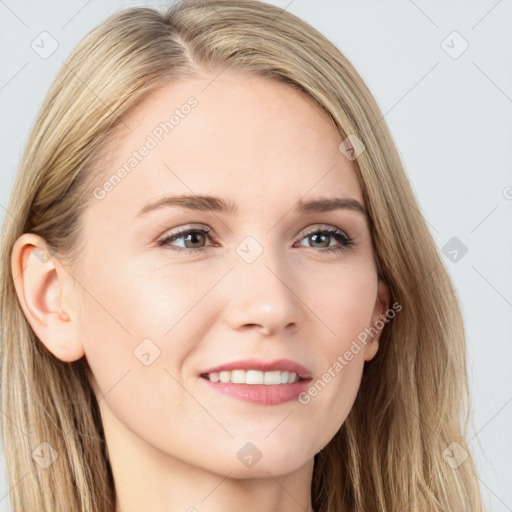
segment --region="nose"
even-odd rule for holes
[[[231,271],[228,281],[225,285],[225,292],[228,296],[225,303],[224,316],[226,321],[233,330],[256,330],[266,336],[277,335],[291,332],[298,327],[300,319],[304,318],[304,303],[301,299],[300,281],[294,276],[293,269],[285,265],[283,259],[276,251],[271,251],[267,247],[258,258],[251,263],[236,255],[233,260],[235,268]]]

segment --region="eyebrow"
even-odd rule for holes
[[[189,195],[167,196],[146,205],[139,211],[136,217],[142,216],[152,211],[168,207],[180,207],[200,211],[224,213],[230,215],[236,215],[240,208],[236,202],[209,195],[193,195]],[[368,217],[368,212],[365,206],[357,200],[352,198],[326,198],[315,200],[305,201],[300,199],[295,206],[294,212],[303,214],[325,212],[341,209],[356,211]]]

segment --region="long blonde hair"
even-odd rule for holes
[[[334,45],[305,22],[286,11],[255,0],[183,0],[163,12],[150,8],[132,8],[115,13],[80,42],[57,76],[41,108],[25,150],[5,218],[2,246],[1,341],[2,430],[13,511],[114,512],[115,492],[97,401],[86,376],[86,359],[68,363],[55,358],[34,335],[17,300],[10,263],[13,244],[24,231],[44,237],[54,257],[77,262],[81,240],[80,219],[91,195],[93,170],[101,169],[101,155],[126,113],[147,94],[166,83],[209,71],[217,74],[228,68],[279,80],[315,99],[343,140],[353,133],[366,149],[353,161],[369,214],[378,274],[388,284],[393,300],[403,308],[383,330],[378,354],[365,365],[360,390],[349,416],[329,444],[315,458],[311,500],[317,512],[483,511],[475,466],[465,439],[469,415],[465,333],[455,291],[420,210],[381,112],[360,75]],[[34,462],[32,451],[46,441],[59,456],[46,470]],[[460,465],[448,464],[454,448],[465,455]]]

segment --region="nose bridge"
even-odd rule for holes
[[[296,324],[300,316],[300,301],[294,291],[293,275],[276,246],[272,246],[270,242],[271,237],[265,237],[265,245],[253,236],[249,235],[236,247],[233,262],[234,267],[231,277],[233,284],[230,288],[230,299],[226,312],[227,318],[234,328],[248,324],[262,326],[269,330],[275,330],[283,328],[290,324]]]

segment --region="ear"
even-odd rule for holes
[[[389,289],[386,283],[380,279],[378,281],[377,296],[373,312],[371,318],[371,323],[368,329],[368,336],[365,348],[364,358],[367,362],[374,357],[378,350],[380,337],[383,329],[387,322],[386,321],[387,318],[386,313],[389,309],[390,305],[390,294]]]
[[[63,361],[70,362],[80,359],[84,354],[84,348],[80,341],[79,320],[74,308],[72,278],[56,258],[52,257],[44,239],[37,235],[30,233],[24,233],[18,238],[13,247],[11,258],[11,268],[15,288],[20,305],[27,320],[38,338],[52,354]]]

